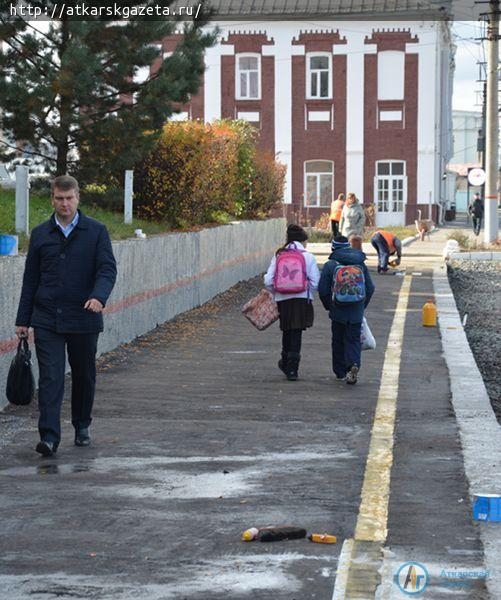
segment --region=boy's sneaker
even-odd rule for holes
[[[346,383],[352,385],[356,384],[357,383],[359,367],[355,364],[349,370],[346,375]]]
[[[336,375],[336,381],[341,382],[345,382],[347,378],[345,373],[345,375],[341,376]]]
[[[42,440],[36,445],[35,451],[45,457],[49,457],[54,455],[57,451],[57,446],[54,442]]]

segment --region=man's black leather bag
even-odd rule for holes
[[[8,401],[15,405],[27,405],[32,401],[35,390],[35,383],[31,365],[31,352],[29,349],[27,338],[24,337],[19,340],[17,351],[11,363],[7,379],[6,394]]]

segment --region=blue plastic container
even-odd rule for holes
[[[0,235],[0,255],[18,255],[18,236],[12,235]]]
[[[494,521],[501,522],[501,495],[491,494],[476,494],[474,504],[473,515],[475,520],[486,521]]]

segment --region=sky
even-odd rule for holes
[[[481,84],[476,81],[479,77],[479,68],[477,64],[477,60],[485,60],[484,55],[485,41],[483,48],[481,41],[474,39],[482,36],[482,27],[480,23],[473,21],[466,22],[456,22],[453,26],[453,34],[454,42],[457,46],[455,61],[455,69],[453,99],[453,110],[462,110],[481,111],[481,106],[477,105],[481,100],[481,97],[474,92],[482,90]]]

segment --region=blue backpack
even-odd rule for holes
[[[366,295],[365,277],[362,267],[355,265],[345,265],[337,264],[334,270],[332,286],[332,301],[339,305],[347,305],[359,303],[365,301]]]

